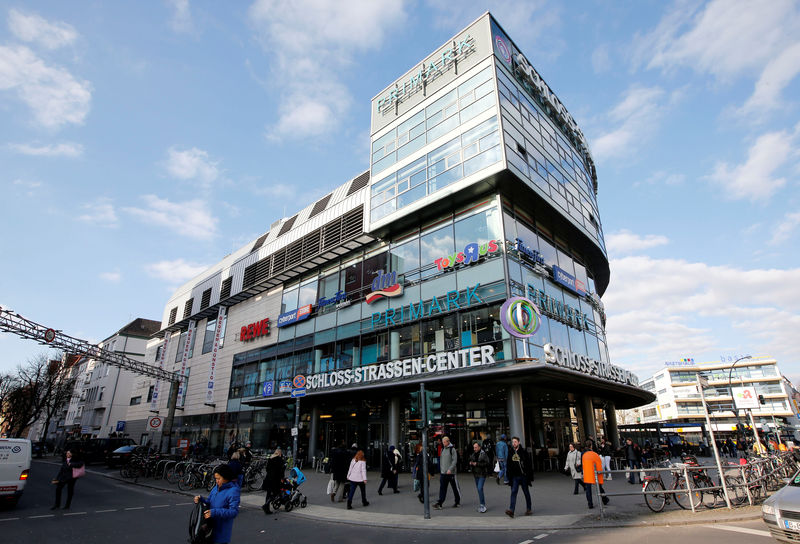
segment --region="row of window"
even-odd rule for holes
[[[735,381],[741,379],[751,379],[777,377],[778,375],[777,367],[774,365],[749,365],[751,366],[734,367],[732,374],[729,369],[678,371],[670,372],[672,383],[695,382],[697,378],[698,371],[710,381],[728,381],[729,376]]]

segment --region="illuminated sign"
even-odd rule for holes
[[[485,244],[471,243],[466,245],[463,251],[455,253],[451,255],[442,257],[434,261],[439,271],[449,267],[453,267],[457,264],[470,264],[477,261],[485,255],[497,252],[502,242],[499,240],[491,240]]]
[[[294,310],[279,315],[277,321],[277,327],[282,327],[293,324],[306,319],[310,316],[314,305],[308,304]]]
[[[309,390],[366,383],[421,376],[441,374],[454,370],[471,368],[495,364],[494,353],[494,347],[490,345],[482,345],[444,352],[433,353],[426,356],[416,357],[353,368],[338,370],[309,376],[307,380],[307,386]]]
[[[246,341],[253,340],[262,336],[269,335],[269,319],[265,318],[260,321],[241,327],[240,336],[240,341]]]
[[[345,291],[339,290],[333,297],[327,298],[320,298],[316,305],[320,308],[333,304],[337,304],[343,302],[347,300],[347,297]]]
[[[418,71],[400,84],[396,84],[394,89],[377,101],[377,110],[379,114],[388,110],[390,106],[400,103],[421,89],[443,73],[451,68],[459,58],[466,56],[475,46],[475,41],[473,37],[467,35],[451,47],[442,51],[440,58],[429,60],[427,66],[424,61],[419,67]]]
[[[598,361],[585,355],[573,352],[566,348],[548,343],[544,345],[545,360],[549,363],[560,367],[576,371],[585,374],[624,384],[638,386],[638,377],[631,372],[611,364]]]
[[[538,308],[528,299],[521,297],[511,297],[500,307],[500,317],[501,323],[508,333],[516,337],[522,338],[526,338],[534,335],[541,325],[541,319]]]
[[[470,306],[473,302],[477,304],[484,303],[477,294],[480,283],[461,292],[457,290],[450,291],[439,297],[434,296],[431,301],[427,302],[420,300],[418,304],[411,303],[408,305],[397,308],[390,308],[385,311],[373,313],[371,317],[371,328],[397,325],[407,321],[429,317],[435,314]]]
[[[572,275],[555,265],[553,265],[552,268],[554,281],[566,287],[580,296],[586,296],[585,284]]]
[[[525,242],[519,238],[515,238],[515,248],[519,254],[526,256],[529,260],[536,264],[545,265],[544,259],[539,251],[532,248],[525,244]]]
[[[384,297],[394,297],[402,295],[403,291],[403,286],[397,280],[397,272],[384,273],[381,269],[377,276],[372,282],[371,286],[372,292],[366,295],[365,301],[368,305]]]

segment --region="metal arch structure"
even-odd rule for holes
[[[43,345],[56,349],[60,349],[69,354],[78,354],[134,373],[169,382],[176,383],[180,381],[180,376],[176,373],[171,372],[102,348],[87,341],[75,338],[27,319],[10,310],[0,307],[0,332],[7,332],[24,338],[33,340]],[[46,334],[53,337],[51,341],[46,340]]]

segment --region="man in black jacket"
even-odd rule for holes
[[[350,452],[347,448],[343,440],[340,445],[331,452],[331,467],[332,477],[334,481],[334,488],[331,494],[331,501],[334,502],[338,493],[339,495],[339,502],[344,502],[346,493],[347,479],[347,474],[351,457]]]
[[[510,508],[504,512],[510,517],[514,517],[517,495],[520,488],[521,487],[526,500],[526,510],[525,515],[532,515],[532,502],[530,493],[528,488],[532,481],[533,471],[531,458],[528,452],[521,446],[519,437],[514,436],[512,440],[507,459],[507,474],[511,487]]]

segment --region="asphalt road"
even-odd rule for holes
[[[17,508],[0,510],[0,533],[4,542],[78,544],[105,543],[186,543],[188,518],[193,506],[190,498],[180,494],[155,490],[109,479],[96,474],[89,474],[77,482],[71,510],[50,510],[54,500],[54,486],[48,483],[57,470],[56,466],[34,461],[31,479]],[[485,544],[488,538],[495,544],[611,543],[616,544],[670,543],[683,544],[694,542],[711,543],[722,540],[727,544],[768,544],[771,540],[764,524],[759,521],[721,524],[657,527],[546,531],[508,531],[484,532],[390,529],[310,521],[285,512],[266,517],[258,508],[242,508],[235,522],[233,537],[234,543],[275,543],[286,544],[314,542],[401,544],[456,541],[460,544]]]

